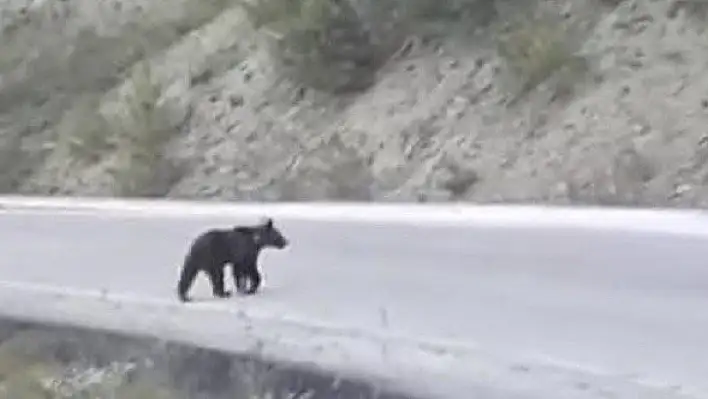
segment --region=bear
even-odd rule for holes
[[[192,242],[185,257],[180,273],[177,288],[177,296],[182,303],[191,301],[188,292],[199,272],[205,272],[209,278],[211,284],[214,298],[227,298],[231,297],[231,291],[224,288],[224,271],[227,264],[231,265],[233,278],[238,292],[253,295],[260,287],[262,279],[258,267],[258,256],[263,248],[275,248],[281,250],[287,247],[289,242],[275,225],[271,217],[267,217],[260,224],[253,226],[235,226],[231,228],[212,228],[198,235]],[[250,286],[247,290],[245,286],[246,280],[250,280]]]

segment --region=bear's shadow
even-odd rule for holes
[[[274,290],[268,287],[260,287],[256,293],[250,294],[233,291],[231,296],[227,298],[221,298],[215,297],[209,294],[194,295],[188,303],[219,303],[232,301],[237,300],[237,301],[250,300],[258,300],[258,297],[272,297],[272,293],[279,290]]]

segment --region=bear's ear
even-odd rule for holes
[[[269,229],[273,227],[273,222],[272,218],[268,217],[264,217],[266,218],[263,218],[262,224],[265,228]]]

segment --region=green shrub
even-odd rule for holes
[[[401,10],[409,30],[426,34],[449,36],[458,32],[469,33],[482,26],[486,26],[497,18],[496,0],[397,0],[397,7]]]
[[[270,52],[277,66],[285,76],[302,85],[326,92],[334,93],[364,90],[373,84],[377,70],[381,67],[396,44],[396,39],[380,41],[375,32],[363,18],[352,2],[345,0],[305,0],[301,1],[279,0],[258,0],[244,5],[250,20],[256,28],[264,31]]]
[[[532,89],[550,77],[557,71],[567,66],[574,68],[584,66],[583,59],[575,54],[576,50],[569,38],[568,30],[559,22],[544,18],[528,18],[512,24],[509,29],[498,38],[498,53],[521,88],[519,96]]]

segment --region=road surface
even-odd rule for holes
[[[275,220],[293,244],[287,251],[263,253],[264,288],[257,297],[211,300],[205,276],[200,277],[192,296],[216,307],[252,312],[270,320],[285,319],[352,333],[347,339],[369,332],[450,347],[449,355],[467,349],[476,359],[447,370],[442,356],[439,365],[420,366],[438,373],[439,381],[421,381],[410,372],[408,377],[438,393],[447,385],[451,392],[484,393],[490,398],[708,398],[708,245],[705,239],[653,234],[565,230],[515,231],[498,228],[426,227]],[[63,287],[67,293],[104,289],[111,293],[149,299],[157,303],[174,303],[176,275],[190,239],[204,228],[231,224],[215,218],[139,217],[91,214],[60,215],[27,212],[0,214],[0,241],[3,255],[0,264],[0,298],[4,312],[23,312],[39,305],[18,299],[21,286]],[[219,326],[195,325],[184,327],[220,335],[227,343],[230,321]],[[175,313],[186,307],[175,304],[172,308]]]

